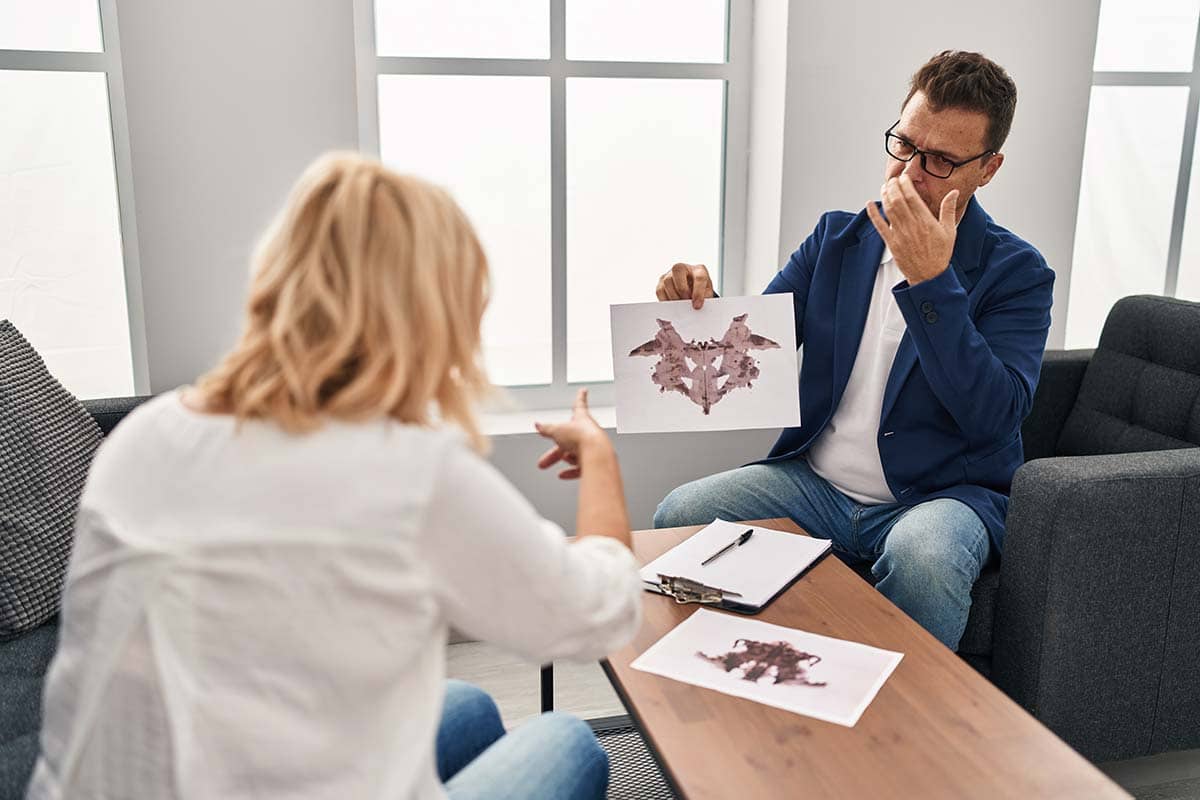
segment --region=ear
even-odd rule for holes
[[[1005,156],[1001,153],[996,153],[989,157],[983,171],[981,179],[978,185],[980,187],[986,186],[992,179],[1003,163]]]

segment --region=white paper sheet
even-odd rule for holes
[[[854,726],[902,659],[902,654],[755,620],[729,613],[700,609],[649,648],[631,664],[633,668],[848,727]],[[748,651],[759,642],[765,657],[758,661],[745,661]],[[748,680],[757,668],[763,672],[756,680]],[[782,665],[785,682],[776,684]],[[795,675],[786,671],[789,666],[797,667]]]
[[[798,426],[800,422],[797,358],[792,294],[772,294],[707,300],[699,311],[692,308],[690,300],[616,305],[610,306],[615,380],[617,429],[621,433],[742,429]]]
[[[660,574],[700,581],[707,586],[739,593],[743,596],[730,599],[757,607],[765,604],[783,587],[829,549],[830,541],[760,527],[734,523],[718,519],[642,568],[641,573],[644,582],[658,584]],[[752,527],[754,533],[746,543],[727,552],[707,565],[701,567],[701,562]]]

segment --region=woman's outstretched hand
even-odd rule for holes
[[[611,448],[611,443],[607,435],[591,415],[587,404],[587,389],[580,389],[575,400],[571,419],[562,423],[535,423],[535,428],[540,435],[553,441],[555,445],[542,455],[537,462],[539,469],[546,469],[563,461],[568,466],[559,472],[559,478],[566,480],[579,478],[582,470],[581,454],[586,448],[601,447]]]

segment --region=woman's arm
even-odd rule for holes
[[[622,646],[637,632],[640,621],[642,587],[635,560],[627,546],[629,531],[615,455],[599,445],[584,445],[568,460],[569,450],[560,459],[568,462],[568,477],[583,474],[579,512],[580,540],[570,545],[562,529],[541,517],[529,502],[495,468],[464,447],[454,447],[443,459],[435,479],[421,550],[432,574],[434,592],[448,622],[469,637],[494,643],[531,660],[544,662],[558,658],[597,659]]]

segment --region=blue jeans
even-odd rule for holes
[[[443,713],[436,740],[436,756],[439,775],[451,800],[602,800],[607,790],[609,767],[607,755],[586,723],[569,715],[553,712],[544,714],[506,734],[494,701],[486,692],[464,681],[448,680]]]
[[[789,517],[813,536],[832,540],[832,550],[850,564],[870,562],[880,592],[951,649],[956,650],[967,623],[973,585],[988,558],[991,545],[985,525],[972,509],[957,500],[939,498],[912,507],[898,504],[863,505],[846,496],[814,472],[803,457],[773,463],[751,465],[705,477],[674,489],[659,505],[654,517],[655,528],[705,524],[718,517],[729,521]]]

